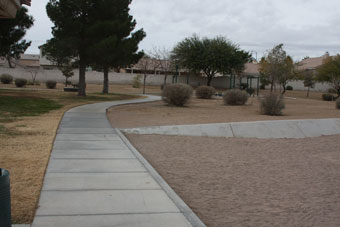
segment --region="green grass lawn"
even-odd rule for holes
[[[53,100],[43,98],[31,97],[26,97],[4,96],[0,96],[0,118],[9,120],[13,118],[25,116],[37,116],[49,112],[49,111],[61,108],[63,105],[60,104]]]
[[[15,133],[8,129],[5,124],[8,123],[14,122],[22,117],[31,116],[38,116],[63,107],[82,105],[82,104],[98,102],[104,102],[137,98],[139,97],[134,95],[111,93],[106,95],[99,93],[88,93],[86,97],[80,97],[75,93],[67,93],[55,90],[47,91],[32,91],[4,89],[0,89],[0,134],[14,135]]]

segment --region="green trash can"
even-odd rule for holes
[[[0,227],[11,227],[11,207],[10,192],[10,188],[9,171],[0,168]]]

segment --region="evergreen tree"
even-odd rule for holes
[[[109,83],[108,74],[110,68],[119,68],[129,66],[138,62],[144,54],[143,52],[138,52],[138,45],[140,42],[146,35],[143,29],[133,32],[137,23],[129,13],[129,6],[133,0],[100,0],[94,5],[94,9],[97,13],[95,16],[95,22],[89,29],[88,37],[93,40],[94,44],[91,48],[91,51],[95,68],[99,67],[103,70],[104,74],[103,93],[107,94],[109,91]]]
[[[70,59],[78,61],[79,69],[79,87],[78,96],[86,96],[86,85],[85,74],[86,68],[91,62],[91,53],[90,49],[93,42],[92,40],[88,38],[89,28],[94,24],[94,16],[100,12],[95,12],[95,8],[94,8],[96,1],[88,0],[50,0],[46,6],[47,14],[54,24],[52,28],[52,34],[54,37],[48,41],[44,48],[44,52],[48,57],[56,59],[58,61],[63,61],[68,62]]]
[[[12,67],[11,62],[11,58],[19,59],[21,54],[23,54],[26,50],[31,44],[31,42],[26,40],[22,39],[25,35],[27,30],[32,26],[34,21],[33,17],[27,14],[28,10],[24,7],[21,7],[17,12],[15,19],[0,19],[0,55],[6,58],[10,67]]]
[[[328,82],[337,92],[337,98],[340,97],[340,56],[338,53],[337,55],[333,57],[329,57],[324,60],[322,65],[317,69],[317,73],[316,77],[317,81],[324,82]]]

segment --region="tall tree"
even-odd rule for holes
[[[174,66],[174,62],[172,60],[171,56],[171,52],[165,48],[154,48],[152,52],[151,51],[151,55],[155,62],[157,66],[162,72],[164,75],[164,79],[163,86],[167,85],[166,84],[167,78],[169,74],[173,71]]]
[[[338,98],[340,95],[340,55],[338,54],[335,56],[326,58],[323,63],[317,70],[317,72],[316,79],[321,82],[328,82],[337,92]]]
[[[207,78],[207,85],[210,86],[212,80],[216,75],[217,73],[226,74],[231,74],[239,72],[243,70],[245,64],[251,59],[251,55],[247,52],[243,51],[239,47],[223,37],[217,37],[212,39],[206,38],[199,38],[197,34],[178,43],[172,52],[174,61],[178,62],[183,67],[192,72],[203,72]]]
[[[141,59],[140,59],[138,63],[134,66],[137,68],[141,70],[143,74],[143,94],[145,94],[146,82],[146,81],[149,71],[153,70],[155,73],[155,71],[158,65],[156,60],[147,55],[146,55]]]
[[[95,5],[96,1],[86,0],[50,0],[46,6],[47,14],[54,24],[52,28],[52,34],[54,37],[48,41],[44,47],[44,51],[47,55],[57,59],[61,59],[65,58],[67,62],[70,59],[78,60],[79,70],[79,87],[78,96],[86,96],[86,85],[85,74],[86,68],[91,62],[92,55],[90,50],[94,40],[88,38],[89,29],[94,23],[95,14],[101,13],[95,11]]]
[[[93,60],[95,67],[101,67],[104,73],[103,93],[107,94],[109,91],[109,83],[108,74],[110,68],[117,68],[129,66],[138,62],[144,54],[142,51],[138,52],[138,44],[146,35],[142,28],[134,32],[133,31],[137,23],[129,13],[129,6],[133,0],[98,0],[94,5],[94,9],[97,13],[94,15],[95,23],[88,28],[88,37],[94,41],[94,45],[91,46],[90,51],[92,52]]]
[[[282,89],[282,94],[285,94],[286,90],[286,87],[289,81],[295,78],[296,75],[295,68],[293,60],[290,56],[287,56],[284,61],[283,64],[283,70],[282,74],[279,75],[278,79],[278,83],[281,85]]]
[[[309,92],[311,87],[312,89],[315,85],[315,80],[314,71],[310,70],[307,70],[303,72],[304,86],[308,88],[307,91],[307,97],[309,97]]]
[[[287,83],[294,78],[295,73],[294,72],[294,64],[292,59],[289,55],[288,57],[286,52],[283,48],[283,44],[279,44],[272,49],[260,62],[260,71],[263,76],[267,78],[271,85],[271,93],[276,83],[279,83],[283,88],[283,95],[285,92]]]
[[[24,7],[21,7],[17,12],[15,19],[0,19],[0,55],[6,58],[10,67],[12,68],[11,59],[19,59],[21,54],[23,54],[26,50],[31,44],[31,42],[26,40],[22,39],[25,35],[27,30],[32,26],[34,21],[33,17],[27,14],[28,10]]]

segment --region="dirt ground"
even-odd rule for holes
[[[247,105],[243,106],[224,106],[222,99],[205,100],[193,98],[188,107],[176,107],[166,106],[162,101],[150,103],[127,105],[120,106],[109,109],[108,114],[111,123],[116,127],[125,128],[149,126],[170,125],[196,124],[211,123],[236,122],[247,121],[275,120],[298,119],[338,118],[340,117],[340,111],[335,108],[335,103],[323,101],[315,99],[298,98],[294,99],[289,98],[285,98],[286,108],[283,112],[284,116],[273,116],[261,115],[259,107],[259,102],[257,98],[252,97],[248,101]],[[298,95],[305,95],[304,92],[294,92]]]
[[[275,226],[313,226],[317,227],[322,226],[333,227],[340,226],[340,135],[335,136],[301,139],[277,139],[265,140],[255,139],[194,137],[149,135],[128,135],[129,139],[134,145],[179,195],[209,227],[252,226],[270,227]]]

